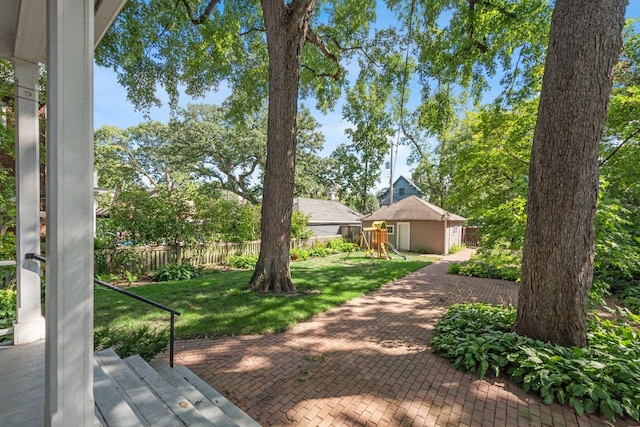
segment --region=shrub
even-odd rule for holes
[[[227,257],[224,261],[225,265],[233,268],[244,269],[250,269],[255,268],[258,260],[258,254],[252,254],[250,255],[232,255]]]
[[[354,243],[349,242],[345,241],[342,237],[331,239],[327,241],[327,248],[339,252],[347,252],[353,249]]]
[[[455,264],[450,264],[449,271],[451,274],[456,274],[468,276],[506,280],[513,281],[520,281],[520,268],[513,266],[494,265],[484,262],[476,260],[471,260],[458,263],[456,267],[450,267]]]
[[[12,323],[15,318],[16,313],[17,293],[15,288],[10,287],[12,288],[0,289],[0,328],[5,328],[10,327]]]
[[[291,260],[298,261],[302,261],[308,259],[310,255],[309,251],[305,249],[291,249],[290,254],[290,256]]]
[[[414,251],[420,254],[432,254],[435,253],[431,250],[427,248],[423,247],[419,247]]]
[[[117,283],[121,281],[121,277],[115,274],[107,273],[109,274],[101,274],[96,276],[98,279],[107,283],[112,284]]]
[[[623,322],[615,323],[592,318],[588,325],[588,337],[590,346],[586,348],[566,348],[520,336],[511,332],[516,313],[515,309],[481,304],[459,304],[450,307],[448,312],[435,327],[434,336],[430,343],[433,349],[452,361],[455,367],[466,372],[478,372],[481,378],[489,371],[496,375],[507,374],[515,383],[521,383],[525,391],[533,391],[539,394],[545,403],[549,404],[556,400],[563,404],[568,403],[577,414],[599,412],[613,422],[615,416],[629,416],[639,421],[640,396],[637,392],[637,380],[640,376],[640,346],[636,345],[639,335],[637,330]]]
[[[328,253],[327,248],[319,244],[316,244],[310,249],[308,251],[309,256],[314,257],[322,257],[327,256]]]
[[[513,251],[503,248],[497,248],[493,249],[480,251],[472,256],[471,260],[458,263],[456,267],[449,266],[449,273],[476,277],[500,279],[519,282],[521,270],[521,253],[518,251]]]
[[[448,267],[448,273],[451,274],[456,274],[456,275],[460,274],[461,264],[463,263],[450,263]]]
[[[94,350],[97,351],[108,348],[111,348],[122,358],[137,354],[141,356],[144,360],[149,361],[167,348],[169,341],[169,333],[165,329],[164,331],[152,330],[147,324],[137,329],[130,329],[122,327],[104,328],[97,329],[94,333]]]
[[[313,232],[308,229],[309,216],[299,211],[294,211],[292,215],[291,222],[291,236],[292,238],[305,240],[313,236]]]
[[[135,274],[128,271],[125,271],[124,275],[128,283],[130,284],[134,282],[138,279],[138,276]]]
[[[465,249],[466,246],[457,244],[454,244],[450,247],[449,252],[451,254],[455,254],[459,252],[464,249]]]
[[[158,282],[165,281],[173,281],[188,280],[199,276],[199,272],[197,268],[190,264],[168,264],[154,271],[153,280]]]

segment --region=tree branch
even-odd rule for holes
[[[185,7],[187,11],[189,18],[194,25],[200,25],[204,23],[208,19],[216,5],[221,1],[219,0],[210,0],[202,14],[198,18],[194,17],[190,4],[188,0],[177,0],[177,4],[182,3]]]
[[[337,64],[339,63],[337,56],[333,53],[329,51],[321,39],[316,35],[311,26],[309,26],[305,35],[306,40],[312,44],[318,47],[324,56],[332,61]]]
[[[253,32],[266,32],[266,29],[262,28],[252,28],[248,30],[240,33],[240,34],[238,35],[243,36],[247,35]]]
[[[315,70],[301,63],[301,67],[309,71],[318,77],[325,77],[330,78],[335,80],[339,80],[341,77],[342,73],[342,69],[340,67],[334,74],[326,73],[322,73]]]
[[[404,122],[401,122],[400,127],[401,130],[405,137],[412,143],[421,159],[427,159],[427,158],[424,153],[417,140],[413,135],[409,133],[405,126]]]
[[[631,140],[634,137],[639,134],[640,134],[640,128],[636,129],[636,130],[626,137],[624,141],[620,144],[603,160],[599,163],[599,167],[601,167],[617,153],[621,147]]]

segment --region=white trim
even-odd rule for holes
[[[98,45],[126,3],[127,0],[103,0],[96,3],[94,27],[94,46]]]
[[[410,250],[411,246],[411,226],[410,228],[411,223],[409,222],[397,222],[396,224],[398,228],[397,236],[396,238],[397,246],[398,250]],[[406,226],[407,230],[408,230],[407,235],[407,243],[406,247],[402,246],[401,243],[402,231],[401,229]]]
[[[47,34],[46,27],[46,11],[42,9],[45,3],[41,0],[21,0],[14,46],[13,57],[34,63],[37,63],[45,59],[46,41]]]
[[[37,86],[39,71],[38,64],[24,61],[14,58],[13,62],[15,73],[16,132],[15,144],[16,162],[16,242],[17,301],[16,320],[13,325],[14,330],[13,343],[18,345],[37,341],[45,337],[45,322],[41,310],[40,266],[36,261],[25,259],[28,253],[40,254],[40,190],[38,92]]]
[[[94,426],[93,369],[93,193],[93,94],[94,0],[47,0],[48,41],[47,200],[47,237],[46,302],[47,336],[45,352],[45,423],[47,427]]]
[[[395,225],[391,224],[390,226],[389,224],[387,225],[388,235],[394,235],[395,227]]]

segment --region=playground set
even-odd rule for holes
[[[363,227],[359,235],[356,240],[355,245],[360,247],[364,251],[366,256],[373,258],[375,258],[377,253],[377,258],[381,258],[390,259],[389,250],[406,260],[408,258],[399,252],[397,250],[388,240],[388,231],[386,221],[374,221],[371,227]],[[350,255],[351,251],[348,252],[346,259]],[[366,237],[368,233],[369,238]]]

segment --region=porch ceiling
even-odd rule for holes
[[[33,63],[46,62],[46,14],[47,0],[0,0],[0,58],[7,59],[17,58]],[[94,14],[95,18],[94,27],[94,46],[98,44],[127,0],[93,0],[95,8]]]

